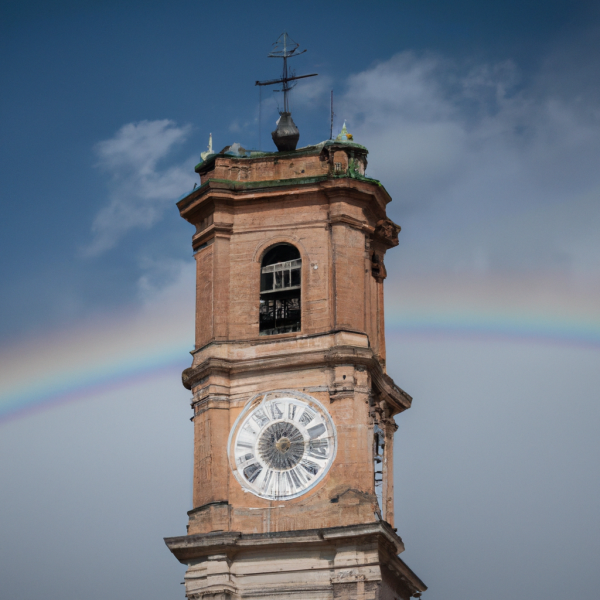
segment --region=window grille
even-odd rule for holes
[[[300,281],[301,259],[297,259],[291,261],[283,262],[270,265],[263,267],[261,271],[261,294],[266,294],[275,292],[281,290],[288,290],[300,288]]]
[[[301,315],[301,259],[296,248],[286,244],[281,244],[267,252],[263,261],[261,269],[259,323],[260,335],[270,335],[300,331]]]

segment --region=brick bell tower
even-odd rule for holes
[[[405,548],[394,527],[393,456],[394,416],[410,407],[411,399],[386,373],[383,298],[384,254],[398,243],[399,227],[386,217],[386,205],[392,200],[380,182],[366,177],[367,152],[344,128],[338,138],[296,150],[289,148],[290,113],[284,112],[273,138],[285,137],[286,150],[271,153],[246,151],[236,144],[214,154],[211,147],[196,168],[202,184],[178,202],[179,213],[196,228],[192,240],[197,267],[196,340],[192,366],[183,372],[183,385],[193,393],[194,449],[193,503],[186,536],[165,539],[167,545],[180,562],[189,565],[185,577],[186,598],[211,600],[308,599],[406,600],[419,596],[427,588],[398,556]]]

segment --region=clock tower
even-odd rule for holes
[[[193,393],[194,451],[193,503],[186,536],[165,539],[168,547],[181,562],[189,565],[185,577],[186,596],[191,599],[403,599],[418,597],[427,588],[397,555],[405,549],[395,527],[393,491],[393,436],[397,428],[394,417],[411,406],[411,398],[386,373],[383,289],[385,252],[397,245],[400,228],[386,217],[386,205],[392,200],[381,183],[366,176],[367,149],[353,141],[345,127],[337,138],[313,146],[271,153],[246,151],[236,143],[218,153],[205,153],[197,169],[201,184],[177,203],[182,216],[195,227],[192,243],[197,267],[196,341],[192,364],[183,374],[183,385]]]
[[[427,587],[398,556],[405,549],[394,525],[393,474],[393,437],[397,428],[394,417],[411,406],[411,399],[386,373],[383,291],[385,251],[397,245],[400,228],[385,216],[390,197],[380,182],[366,177],[367,149],[355,142],[344,126],[337,138],[296,150],[299,133],[288,109],[287,96],[293,81],[314,75],[288,75],[287,60],[299,54],[298,45],[283,33],[269,56],[283,58],[283,77],[256,85],[282,84],[284,110],[272,135],[279,152],[253,152],[235,144],[213,154],[212,141],[196,168],[201,184],[177,203],[181,216],[195,227],[192,243],[196,264],[196,336],[191,367],[183,371],[183,385],[192,392],[194,435],[193,505],[185,535],[164,540],[179,561],[188,565],[184,589],[189,600],[347,600],[405,600],[420,596]]]

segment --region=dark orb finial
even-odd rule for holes
[[[295,150],[299,139],[299,131],[292,119],[290,112],[282,112],[278,121],[276,130],[272,132],[272,138],[279,152],[287,151],[291,151]]]

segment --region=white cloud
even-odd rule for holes
[[[191,260],[161,259],[144,258],[141,262],[142,275],[138,278],[138,293],[143,305],[148,307],[157,306],[175,306],[181,304],[183,297],[193,307],[196,271],[195,262]]]
[[[509,61],[493,64],[477,63],[461,64],[429,53],[420,56],[407,51],[349,78],[346,91],[335,100],[338,119],[345,119],[356,140],[370,148],[369,174],[382,180],[394,199],[389,214],[402,225],[402,263],[415,271],[455,271],[481,273],[492,271],[557,271],[584,274],[600,272],[600,243],[596,234],[600,220],[600,177],[597,166],[600,155],[600,113],[582,102],[577,90],[557,87],[561,75],[555,68],[550,79],[546,71],[525,82],[517,67]],[[113,246],[131,228],[152,226],[177,196],[194,185],[193,158],[184,164],[161,168],[160,163],[185,139],[190,129],[166,120],[125,125],[112,139],[97,144],[99,163],[111,176],[111,201],[97,215],[88,254],[97,254]],[[293,94],[295,104],[307,108],[325,97],[330,83],[324,76],[302,82]],[[263,96],[263,119],[275,99]],[[236,122],[230,128],[243,131],[249,125]]]
[[[290,104],[292,108],[312,108],[317,104],[328,104],[329,100],[329,91],[332,87],[332,79],[326,75],[320,75],[317,77],[309,78],[297,81],[297,85],[293,89],[290,96]]]
[[[85,250],[86,255],[97,255],[113,247],[130,230],[137,227],[148,228],[158,221],[164,211],[185,191],[193,186],[194,180],[193,166],[195,161],[191,158],[180,165],[161,167],[160,162],[168,157],[176,145],[180,144],[185,140],[191,129],[190,125],[179,127],[170,119],[125,124],[111,139],[97,143],[96,152],[99,158],[98,165],[111,176],[109,203],[99,211],[92,225],[92,241]]]
[[[600,243],[597,232],[600,221],[600,119],[598,113],[581,106],[576,89],[556,94],[557,73],[545,93],[539,79],[525,86],[519,72],[512,63],[462,65],[437,56],[403,53],[351,77],[340,107],[356,140],[370,149],[369,174],[382,180],[396,202],[390,205],[390,214],[403,225],[403,263],[418,271],[557,270],[575,273],[600,273]]]

